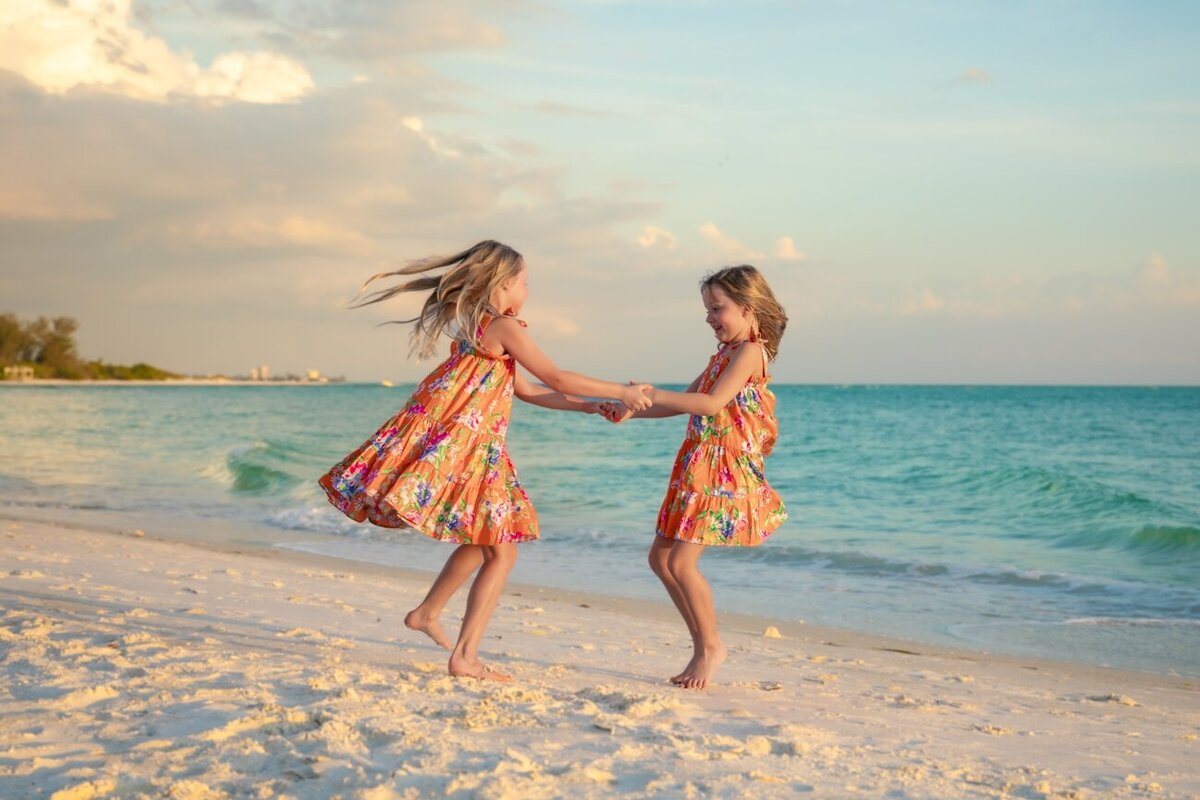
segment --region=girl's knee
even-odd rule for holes
[[[697,559],[693,554],[678,547],[672,547],[666,560],[667,568],[670,574],[677,579],[682,576],[694,573],[698,570]]]
[[[497,561],[498,564],[510,568],[514,565],[517,558],[517,548],[515,544],[508,543],[496,545],[489,549],[492,551],[491,558]]]
[[[656,536],[650,549],[647,557],[650,568],[654,574],[662,578],[669,575],[668,561],[671,553],[671,543],[667,540]]]

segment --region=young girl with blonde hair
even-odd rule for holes
[[[693,641],[693,659],[671,681],[686,688],[700,689],[710,684],[727,651],[719,636],[710,587],[699,568],[699,560],[707,546],[757,546],[787,518],[783,501],[767,482],[762,463],[777,439],[778,425],[774,413],[775,397],[768,387],[768,363],[775,358],[788,318],[760,271],[749,265],[720,269],[701,280],[701,293],[708,323],[720,345],[706,368],[683,393],[652,389],[653,406],[643,411],[608,403],[601,404],[602,414],[615,423],[632,416],[643,418],[690,414],[689,424],[670,477],[667,492],[660,509],[649,561],[686,623]]]
[[[552,409],[597,413],[599,405],[574,395],[619,399],[626,406],[645,410],[650,404],[647,384],[627,385],[604,381],[560,369],[533,342],[518,315],[528,295],[527,268],[519,252],[496,241],[484,241],[452,256],[423,259],[396,271],[374,275],[367,283],[390,276],[419,276],[369,294],[358,306],[379,302],[407,292],[429,292],[415,322],[411,345],[422,358],[432,355],[443,333],[453,338],[450,355],[423,380],[403,408],[384,423],[372,437],[318,480],[332,503],[353,520],[390,528],[411,527],[432,538],[457,544],[424,600],[404,618],[407,626],[423,632],[451,652],[447,669],[452,675],[506,681],[512,678],[479,662],[478,646],[516,558],[516,544],[539,538],[537,516],[511,462],[505,441],[513,395],[527,402]],[[478,567],[457,642],[451,647],[438,619],[448,600]],[[538,386],[516,371],[519,364],[546,385]]]

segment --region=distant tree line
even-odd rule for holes
[[[28,365],[32,367],[36,378],[142,380],[158,380],[180,376],[143,363],[130,366],[107,364],[100,360],[84,360],[78,355],[74,335],[78,328],[78,322],[72,317],[39,318],[24,324],[12,313],[0,314],[0,366]]]

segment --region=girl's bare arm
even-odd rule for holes
[[[685,392],[675,392],[658,389],[652,390],[653,407],[661,407],[675,410],[676,412],[709,416],[715,414],[732,400],[752,376],[759,374],[763,360],[763,352],[759,344],[751,342],[741,345],[731,358],[730,363],[716,383],[706,393],[693,390]]]
[[[514,390],[517,397],[523,401],[535,405],[554,410],[575,411],[586,413],[598,413],[599,406],[597,402],[562,393],[543,385],[532,382],[517,372],[514,381]]]
[[[549,388],[564,395],[568,394],[616,399],[635,409],[644,409],[650,407],[650,400],[646,393],[652,387],[648,384],[627,385],[601,380],[559,368],[542,352],[516,320],[500,316],[489,327],[484,338],[490,338],[512,356],[518,363]]]
[[[633,412],[626,407],[612,403],[602,404],[601,411],[611,422],[618,423],[630,418],[644,419],[649,418],[664,418],[679,415],[684,412],[653,404],[650,408],[637,412]],[[703,373],[694,379],[685,392],[695,392],[703,377]],[[605,410],[605,404],[611,407]]]

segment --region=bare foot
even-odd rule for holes
[[[699,654],[691,674],[682,679],[679,685],[688,689],[703,689],[707,687],[714,677],[719,667],[726,657],[727,651],[723,643],[718,642],[715,646],[706,648]]]
[[[454,677],[465,677],[480,680],[488,680],[505,683],[512,682],[512,676],[477,660],[472,661],[452,655],[449,662],[448,669],[449,674]]]
[[[683,671],[670,678],[670,682],[677,685],[681,684],[693,673],[698,656],[695,652]]]
[[[436,644],[448,650],[452,649],[452,645],[441,626],[438,617],[430,617],[421,612],[419,608],[411,611],[406,615],[404,622],[409,629],[422,632],[429,636]]]

